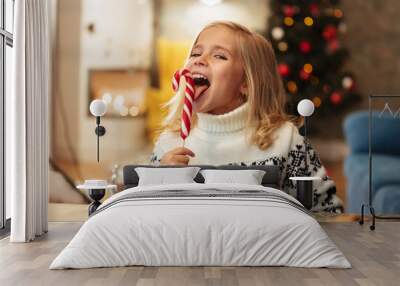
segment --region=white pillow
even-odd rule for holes
[[[193,167],[163,168],[162,167],[154,168],[138,167],[134,169],[137,173],[139,178],[138,186],[153,185],[177,184],[190,183],[195,183],[194,179],[201,168],[197,167]]]
[[[200,172],[204,178],[206,183],[231,183],[244,184],[257,185],[261,185],[264,176],[266,172],[262,170],[225,170],[208,169],[200,171]]]

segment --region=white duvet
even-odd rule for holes
[[[225,184],[199,184],[198,183],[160,186],[145,186],[128,189],[111,197],[100,206],[100,211],[88,219],[72,240],[50,265],[50,269],[106,267],[135,265],[156,266],[278,266],[351,268],[350,264],[314,218],[299,208],[278,200],[246,197],[195,197],[147,198],[128,200],[120,199],[139,192],[181,190],[205,192],[210,189],[220,191],[245,191],[258,190],[287,201],[299,204],[294,198],[276,189],[251,185]]]

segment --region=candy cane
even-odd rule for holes
[[[185,90],[185,94],[182,113],[181,120],[181,127],[180,134],[183,141],[187,138],[190,132],[191,124],[192,113],[192,109],[194,98],[194,82],[189,70],[183,69],[175,72],[172,83],[173,88],[174,92],[178,92],[180,82],[182,75],[185,79],[186,83]]]

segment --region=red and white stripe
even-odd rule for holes
[[[194,89],[195,85],[190,71],[186,69],[182,69],[175,72],[172,82],[174,92],[178,92],[180,80],[183,75],[186,81],[185,94],[182,113],[181,120],[181,127],[180,134],[182,139],[185,140],[188,136],[190,132],[191,125],[192,111],[193,104],[195,91]]]

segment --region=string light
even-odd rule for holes
[[[332,93],[330,97],[331,102],[336,105],[340,104],[342,101],[342,96],[340,92],[335,91],[335,92]]]
[[[283,52],[286,52],[288,49],[288,45],[287,43],[282,41],[283,42],[279,42],[278,45],[278,49]]]
[[[297,84],[293,81],[289,81],[287,85],[287,87],[289,91],[289,92],[294,93],[296,93],[298,89]]]
[[[353,79],[351,77],[347,76],[343,78],[342,81],[342,86],[346,89],[351,89],[354,83]]]
[[[133,117],[137,116],[139,113],[139,108],[136,106],[132,106],[129,110],[129,114]]]
[[[305,72],[310,74],[313,70],[313,68],[311,64],[307,63],[303,66],[303,68]]]
[[[288,26],[292,26],[294,23],[294,19],[291,17],[285,17],[284,20],[284,24]]]
[[[312,26],[314,22],[312,18],[311,17],[308,17],[304,18],[304,24],[307,26]]]
[[[339,18],[343,17],[343,13],[342,10],[335,8],[333,13],[335,17]]]
[[[322,101],[320,97],[317,96],[312,99],[312,100],[315,106],[315,107],[319,108],[322,103]]]
[[[280,27],[274,27],[271,32],[273,38],[277,40],[281,40],[284,36],[284,30]]]

